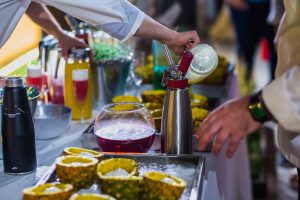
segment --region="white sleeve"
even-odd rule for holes
[[[87,22],[103,30],[112,36],[120,40],[124,41],[128,39],[135,34],[138,29],[142,23],[145,14],[133,5],[126,0],[35,0],[36,2],[41,3],[55,7],[77,18]]]
[[[273,81],[267,86],[263,90],[263,98],[266,105],[269,110],[281,126],[283,126],[286,130],[294,132],[300,132],[300,66],[295,66],[285,73],[278,78]]]
[[[267,18],[267,22],[273,25],[277,25],[279,24],[282,17],[284,13],[285,9],[284,10],[284,5],[283,0],[271,0],[270,7],[270,9],[269,14]]]
[[[23,1],[15,0],[0,0],[0,50],[2,47],[9,38],[25,12],[30,3],[30,0],[21,0]]]

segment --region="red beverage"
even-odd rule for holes
[[[54,80],[51,85],[52,89],[52,103],[55,104],[59,104],[64,105],[64,88],[63,81],[58,81]]]
[[[43,84],[43,80],[42,76],[38,77],[28,77],[27,75],[26,80],[26,84],[31,87],[36,87],[34,86],[38,87],[38,90],[41,91]]]
[[[148,151],[152,145],[155,138],[155,129],[143,123],[139,123],[138,121],[132,122],[125,120],[111,120],[106,123],[107,125],[99,128],[95,133],[98,145],[102,148],[103,151],[108,152],[129,152],[144,153]]]
[[[73,80],[74,95],[75,95],[78,102],[78,103],[83,104],[87,96],[88,88],[88,80]]]

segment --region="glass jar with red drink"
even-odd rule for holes
[[[103,107],[95,121],[94,129],[97,142],[99,146],[103,151],[108,152],[129,152],[144,153],[148,151],[152,145],[155,138],[155,127],[154,122],[152,116],[143,104],[137,103],[115,103],[113,104],[109,104]]]

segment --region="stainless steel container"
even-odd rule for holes
[[[114,61],[108,61],[105,63],[93,64],[92,70],[93,90],[92,95],[93,93],[93,108],[100,108],[105,105],[111,102],[112,98],[115,96],[124,94],[126,85],[126,81],[128,76],[131,63],[133,59],[124,59],[126,60]]]
[[[164,104],[162,118],[161,133],[162,137],[161,144],[161,148],[163,153],[180,155],[181,154],[193,154],[193,134],[192,117],[190,101],[187,85],[187,79],[183,80],[169,80],[167,85],[167,89]]]

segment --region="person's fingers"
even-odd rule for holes
[[[241,138],[238,133],[234,135],[229,139],[229,143],[227,149],[226,156],[229,158],[231,158],[234,154],[241,140]]]
[[[62,56],[65,60],[66,62],[68,58],[68,48],[67,48],[63,45],[61,45],[62,52]]]
[[[227,130],[223,128],[218,132],[219,133],[215,135],[215,139],[213,141],[212,150],[214,155],[218,155],[221,149],[224,145],[224,144],[228,138],[229,134],[228,130]]]
[[[202,132],[198,140],[199,140],[199,146],[198,146],[200,150],[204,150],[209,142],[210,142],[215,134],[222,128],[220,124],[215,124],[212,126],[208,126],[203,129],[199,128],[201,129],[198,131]]]
[[[186,42],[185,49],[187,49],[187,50],[191,49],[195,46],[200,43],[200,39],[196,31],[191,31],[187,32],[186,36],[186,40],[185,44]]]
[[[194,37],[192,38],[193,44],[199,44],[200,42],[201,41],[199,36],[197,32],[195,31],[193,31]]]
[[[77,47],[87,48],[88,47],[88,43],[87,45],[84,40],[79,38],[76,38],[77,44],[76,42]]]
[[[206,119],[204,119],[203,123],[201,125],[202,131],[205,131],[206,128],[212,126],[214,126],[215,123],[221,120],[225,120],[227,115],[226,110],[225,108],[220,108],[210,113]],[[199,130],[197,133],[197,135],[201,136],[200,128]]]
[[[197,44],[190,42],[187,44],[186,43],[185,50],[190,50]]]
[[[207,131],[213,122],[214,120],[215,122],[216,118],[217,117],[210,115],[205,119],[204,120],[200,125],[199,128],[196,133],[196,137],[198,140],[201,136],[201,135],[205,133],[205,131]]]
[[[205,132],[208,127],[214,126],[214,125],[220,118],[221,120],[224,114],[223,113],[223,109],[218,109],[212,112],[204,119],[203,123],[201,123],[199,128],[197,132],[196,133],[196,137],[200,137],[202,133],[206,133]]]

